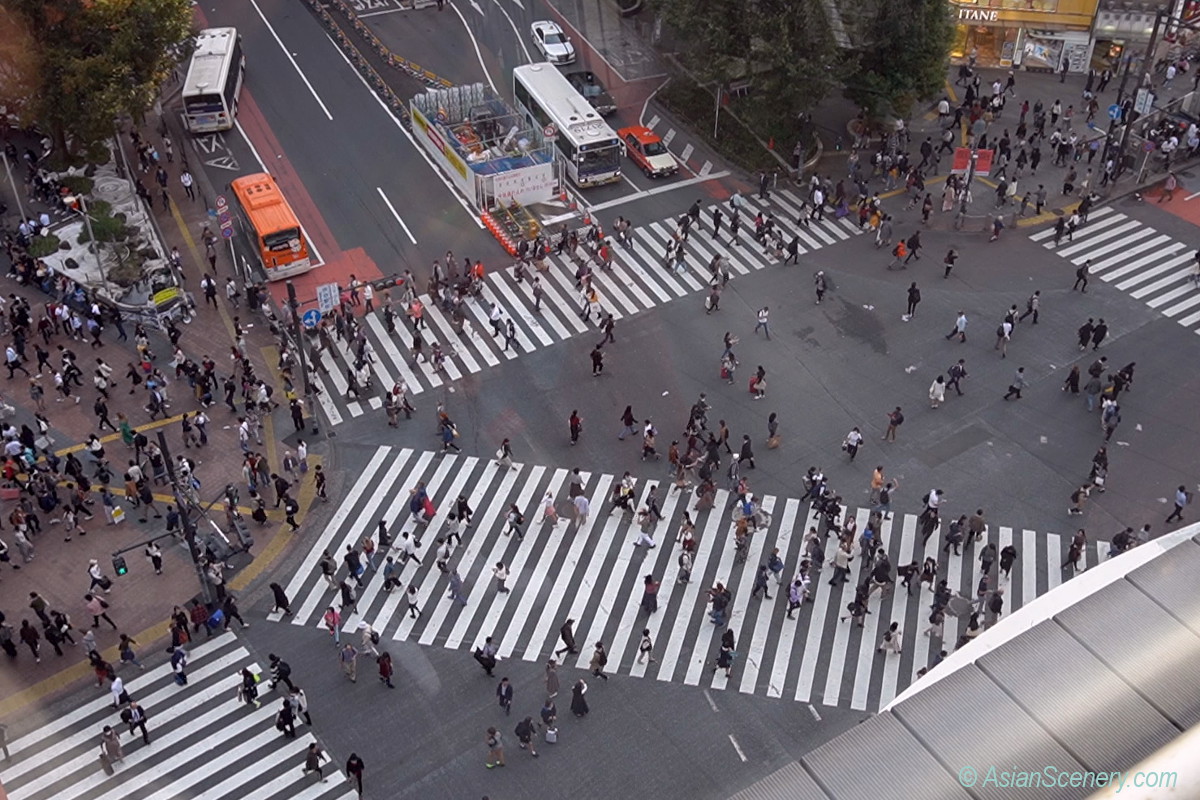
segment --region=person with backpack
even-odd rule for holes
[[[536,731],[536,726],[532,718],[528,716],[516,725],[514,732],[519,742],[520,749],[528,749],[532,757],[539,757],[534,745],[534,739]]]
[[[187,685],[188,679],[187,680],[186,669],[188,660],[186,651],[181,647],[174,647],[172,651],[170,662],[176,684],[182,686]]]
[[[506,518],[508,525],[504,535],[516,534],[519,540],[523,540],[524,533],[521,526],[525,523],[523,515],[516,504],[511,504]]]

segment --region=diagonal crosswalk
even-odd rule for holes
[[[795,575],[815,515],[799,499],[765,496],[761,507],[773,516],[768,528],[753,535],[745,562],[735,560],[728,492],[719,490],[712,510],[697,511],[692,492],[669,492],[670,483],[643,474],[637,488],[640,503],[657,481],[664,520],[656,531],[657,550],[636,549],[637,524],[608,503],[616,475],[584,473],[591,512],[584,524],[542,522],[541,499],[548,490],[565,512],[568,469],[531,465],[505,470],[489,459],[380,446],[375,450],[351,493],[338,508],[287,587],[296,625],[319,625],[325,608],[340,599],[319,574],[318,562],[325,549],[337,558],[385,519],[392,534],[422,530],[421,565],[406,565],[400,578],[417,589],[421,617],[413,619],[401,605],[401,591],[383,592],[383,572],[367,569],[355,611],[343,614],[343,629],[349,634],[364,620],[388,639],[470,651],[493,635],[501,657],[542,662],[557,646],[562,621],[573,618],[580,655],[566,659],[565,667],[586,668],[594,641],[606,643],[609,673],[864,710],[880,708],[911,683],[936,652],[936,642],[923,636],[932,596],[929,586],[873,597],[863,630],[842,618],[854,595],[857,561],[850,581],[838,587],[830,586],[831,566],[813,580],[814,598],[788,620],[785,584]],[[882,526],[882,539],[894,565],[937,557],[940,575],[952,589],[972,597],[979,578],[979,550],[990,541],[1000,549],[1013,544],[1020,555],[1004,585],[1007,614],[1060,584],[1069,535],[995,526],[982,542],[966,544],[960,555],[941,552],[937,536],[922,544],[915,514],[896,514]],[[448,578],[434,565],[437,535],[460,494],[474,510],[472,524],[449,562],[461,575],[469,596],[465,607],[447,599]],[[707,616],[707,589],[719,580],[733,591],[728,624],[736,636],[738,657],[732,677],[711,669],[722,632]],[[691,582],[679,584],[678,546],[674,540],[685,512],[695,522],[697,543]],[[782,587],[772,583],[770,600],[750,597],[755,572],[775,547],[785,563]],[[408,513],[408,491],[424,480],[437,511],[428,524],[418,524]],[[892,620],[900,623],[906,644],[900,656],[876,654],[880,636]],[[661,581],[658,612],[648,617],[640,607],[644,575]],[[516,504],[526,519],[524,540],[503,534],[509,504]],[[650,628],[656,662],[636,663],[642,628]],[[508,566],[510,593],[497,593],[491,570],[498,561]],[[1104,559],[1108,543],[1098,543],[1085,555],[1090,566]],[[962,620],[946,624],[946,649],[952,649]],[[868,508],[855,510],[860,532],[869,518]]]
[[[567,254],[547,256],[548,269],[537,273],[545,294],[538,312],[529,280],[518,282],[512,267],[487,274],[481,300],[467,300],[468,323],[460,335],[444,311],[421,295],[428,327],[422,331],[426,352],[437,342],[447,355],[445,373],[436,372],[428,362],[411,357],[411,330],[398,318],[395,334],[389,335],[380,312],[364,316],[366,335],[374,354],[371,366],[374,389],[361,399],[347,397],[347,368],[356,360],[345,340],[334,340],[334,352],[322,355],[327,372],[317,377],[319,403],[333,425],[382,407],[382,394],[402,379],[414,394],[433,390],[480,371],[584,333],[598,334],[596,315],[586,322],[580,317],[581,301],[575,282],[576,266]],[[861,232],[850,217],[796,224],[804,204],[789,189],[773,192],[769,206],[752,198],[742,198],[745,206],[738,245],[732,245],[728,230],[728,207],[720,239],[712,238],[711,205],[703,210],[701,230],[693,230],[686,247],[685,269],[678,272],[667,265],[667,243],[674,238],[675,218],[635,226],[632,246],[614,246],[614,268],[592,272],[603,310],[620,320],[706,288],[710,277],[709,265],[717,255],[727,259],[734,277],[781,264],[753,239],[753,216],[760,210],[773,212],[788,241],[797,235],[800,255],[850,239]],[[506,348],[504,338],[493,336],[489,318],[493,305],[499,305],[504,320],[512,319],[517,334],[511,348]]]
[[[1195,246],[1177,240],[1110,207],[1101,207],[1090,213],[1087,224],[1075,231],[1072,241],[1065,238],[1055,248],[1052,228],[1033,234],[1030,238],[1076,266],[1092,261],[1088,274],[1102,280],[1200,335],[1200,284]]]
[[[207,800],[265,800],[284,796],[298,800],[350,800],[358,796],[338,770],[325,767],[326,784],[314,774],[303,775],[304,753],[315,738],[297,719],[297,737],[285,740],[273,724],[281,696],[261,684],[261,708],[243,704],[236,697],[243,667],[257,673],[262,671],[235,636],[227,632],[191,647],[187,687],[176,686],[169,663],[145,671],[125,682],[127,691],[146,711],[151,744],[142,743],[140,732],[132,736],[113,708],[106,690],[94,689],[98,696],[41,726],[19,735],[10,730],[9,753],[0,770],[0,794],[14,800],[120,800],[134,797],[145,800],[185,797]],[[114,775],[106,775],[99,762],[100,734],[106,724],[119,732],[125,757],[114,765]]]

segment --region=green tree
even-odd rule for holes
[[[877,0],[864,6],[861,19],[865,19],[856,38],[858,67],[846,82],[846,95],[876,117],[892,114],[901,117],[908,116],[914,103],[933,96],[943,88],[946,77],[947,55],[952,35],[950,9],[946,0]]]
[[[111,135],[115,119],[124,114],[140,116],[152,107],[159,88],[175,66],[179,48],[192,34],[192,13],[189,0],[0,0],[0,32],[17,31],[23,38],[0,49],[0,74],[11,73],[22,78],[4,90],[24,122],[42,125],[66,158],[85,153]]]
[[[658,0],[657,7],[664,19],[683,39],[679,58],[703,81],[727,84],[741,79],[750,80],[752,96],[739,105],[739,110],[753,119],[790,117],[812,108],[835,86],[840,56],[819,0]]]

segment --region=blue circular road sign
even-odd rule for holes
[[[311,329],[316,327],[322,318],[321,312],[316,309],[310,309],[302,314],[302,322],[305,327]]]
[[[1122,110],[1120,105],[1116,104],[1111,104],[1108,109],[1108,115],[1111,120],[1119,120],[1122,115]]]

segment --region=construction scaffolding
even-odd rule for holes
[[[484,83],[433,89],[413,97],[409,105],[414,135],[446,175],[470,201],[486,225],[510,252],[515,252],[517,240],[536,238],[540,229],[534,216],[525,210],[525,206],[554,199],[562,186],[562,165],[551,144],[543,143],[540,133],[525,128],[521,117]]]

